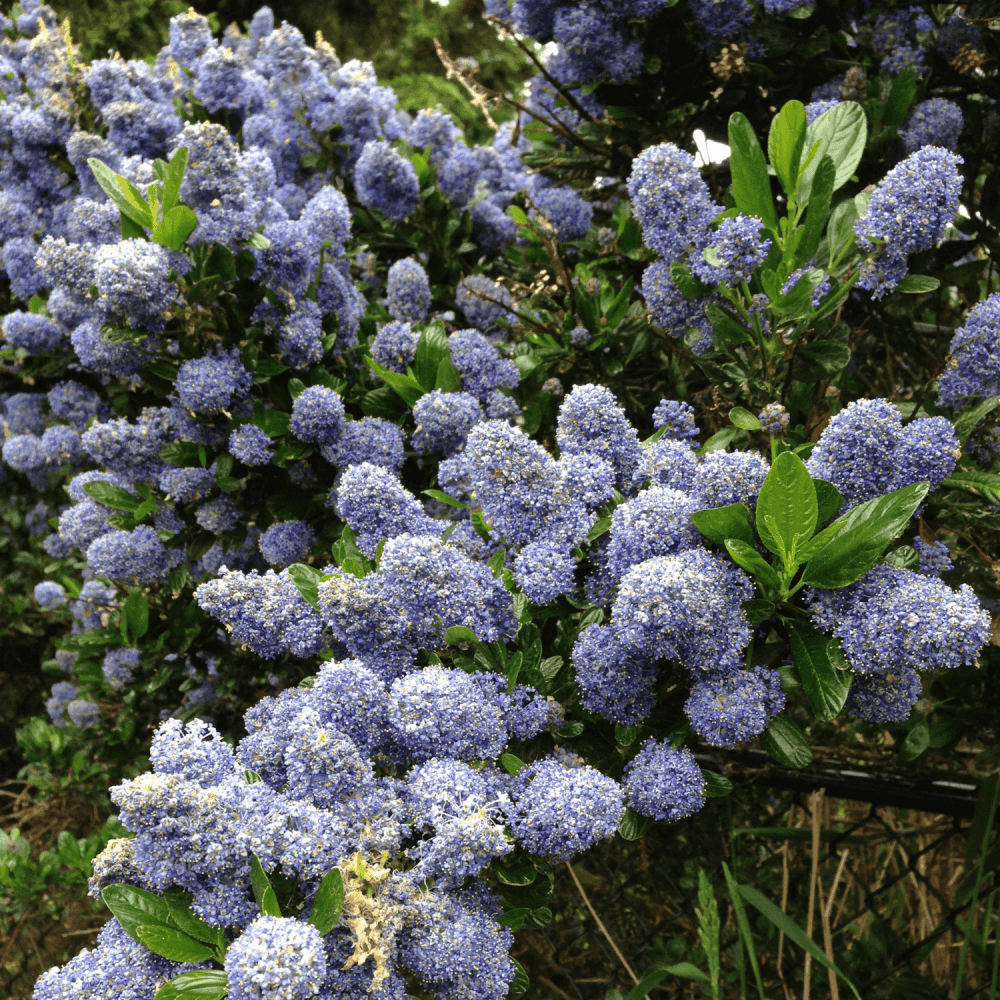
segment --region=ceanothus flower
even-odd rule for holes
[[[403,534],[440,536],[443,529],[441,523],[427,516],[421,503],[403,487],[396,475],[384,468],[367,462],[351,465],[343,474],[334,493],[337,514],[346,521],[357,536],[357,546],[370,558],[374,558],[380,542]]]
[[[572,659],[582,706],[588,711],[602,715],[614,724],[626,726],[638,725],[649,715],[655,704],[654,687],[658,674],[654,665],[637,657],[632,657],[616,639],[610,627],[593,624],[582,630],[573,648]]]
[[[277,566],[285,566],[303,559],[311,550],[316,540],[315,531],[305,522],[298,519],[274,523],[261,534],[259,542],[260,551],[267,563]]]
[[[115,244],[98,247],[93,253],[93,282],[100,294],[96,302],[106,322],[157,332],[165,330],[170,307],[178,296],[177,285],[169,278],[172,271],[184,273],[191,267],[190,261],[182,254],[170,251],[156,243],[141,239],[128,239]]]
[[[694,253],[689,257],[689,265],[693,274],[707,284],[716,285],[723,284],[731,288],[751,279],[753,272],[766,260],[772,240],[759,236],[764,225],[758,218],[740,215],[724,219],[716,231],[709,236],[702,254]]]
[[[905,721],[922,694],[922,687],[919,675],[915,670],[904,666],[879,674],[865,675],[855,674],[845,705],[847,714],[871,723]]]
[[[474,396],[464,392],[450,393],[435,390],[423,395],[413,406],[413,414],[416,425],[411,441],[414,450],[421,455],[437,450],[447,458],[464,447],[468,433],[477,424],[483,420],[483,412],[480,403]]]
[[[779,672],[763,667],[755,667],[750,670],[724,670],[696,678],[684,708],[694,731],[711,745],[731,748],[760,734],[785,705]]]
[[[331,446],[341,435],[345,425],[345,410],[340,396],[333,390],[325,386],[319,385],[306,388],[293,402],[290,425],[292,433],[302,441]]]
[[[775,402],[767,403],[758,416],[761,425],[761,429],[765,432],[777,436],[784,434],[790,422],[790,416],[787,410],[782,404]]]
[[[1000,293],[994,293],[971,309],[962,326],[956,329],[950,344],[946,367],[939,380],[939,399],[943,405],[966,409],[969,402],[963,397],[990,396],[1000,393]]]
[[[914,539],[913,546],[919,557],[919,572],[925,575],[936,577],[953,570],[954,566],[947,545],[939,541],[928,544],[924,542],[919,537]]]
[[[607,550],[608,569],[613,578],[620,579],[631,567],[655,556],[670,555],[701,545],[701,536],[691,521],[691,515],[702,507],[697,500],[680,491],[668,487],[653,486],[615,508],[612,515],[611,536]]]
[[[583,199],[572,188],[564,186],[553,186],[536,191],[532,196],[533,207],[529,216],[538,222],[541,229],[551,237],[561,242],[584,239],[589,231],[593,216],[593,205]]]
[[[638,813],[660,822],[674,822],[700,811],[705,801],[705,779],[690,750],[683,748],[675,750],[668,741],[660,742],[654,739],[647,739],[635,757],[624,766],[623,788],[628,804]]]
[[[136,648],[118,648],[107,651],[103,661],[102,670],[105,680],[112,689],[119,692],[124,691],[127,685],[133,680],[135,670],[139,667],[140,651]]]
[[[213,471],[199,467],[183,468],[168,466],[159,475],[158,484],[167,499],[182,503],[189,503],[208,497],[216,487],[216,478]]]
[[[413,323],[421,322],[426,318],[431,302],[431,293],[427,274],[423,267],[412,258],[408,257],[398,261],[391,266],[388,273],[387,288],[387,309],[395,320]]]
[[[230,453],[237,459],[247,465],[253,467],[267,465],[272,457],[269,447],[271,440],[263,430],[251,424],[245,424],[233,430],[229,438],[228,447]]]
[[[644,243],[669,262],[687,253],[701,252],[711,234],[709,227],[718,212],[717,206],[712,202],[708,187],[701,177],[692,156],[671,143],[661,143],[643,151],[633,162],[628,188],[636,218],[642,226]]]
[[[463,278],[456,287],[456,302],[469,323],[486,334],[501,332],[497,320],[511,321],[514,317],[512,295],[506,288],[484,275],[473,274]]]
[[[354,181],[359,201],[367,208],[376,209],[392,221],[401,221],[416,210],[418,204],[419,184],[417,173],[412,163],[385,142],[372,142],[366,144],[354,169]]]
[[[692,491],[703,508],[710,508],[726,506],[736,503],[742,503],[755,508],[760,489],[769,471],[768,462],[754,452],[735,452],[713,451],[706,455],[696,467]]]
[[[43,610],[52,610],[66,603],[68,599],[65,590],[59,583],[51,581],[43,581],[35,585],[33,592],[35,600]]]
[[[210,414],[221,413],[231,407],[234,401],[246,398],[254,377],[243,365],[239,350],[234,347],[228,351],[217,345],[210,352],[201,357],[186,361],[181,365],[174,386],[182,406],[199,413]]]
[[[96,575],[124,584],[135,586],[146,585],[165,578],[170,568],[170,557],[156,530],[149,526],[140,524],[130,531],[112,530],[95,539],[88,548],[86,554],[87,563]]]
[[[602,840],[612,837],[617,830],[625,808],[621,788],[616,781],[567,753],[538,760],[521,771],[522,788],[507,816],[515,838],[528,851],[562,860],[568,860]]]
[[[243,523],[243,516],[231,498],[224,494],[212,500],[202,503],[196,508],[195,519],[199,526],[207,531],[220,535],[233,530]]]
[[[403,319],[381,325],[371,346],[371,358],[383,367],[399,373],[404,372],[406,367],[414,362],[421,334],[411,326],[410,322]]]
[[[96,703],[80,699],[76,699],[69,702],[66,707],[66,713],[73,724],[81,728],[86,728],[94,726],[99,722],[100,712],[99,707]]]
[[[700,548],[690,548],[673,555],[658,556],[632,567],[622,578],[612,612],[611,628],[616,639],[629,655],[651,659],[662,657],[679,661],[694,673],[734,669],[742,663],[743,651],[750,640],[751,632],[741,602],[753,596],[753,586],[748,576],[720,554],[712,554]]]
[[[908,154],[928,145],[935,146],[954,151],[957,147],[959,138],[963,127],[963,115],[957,104],[942,98],[932,98],[917,105],[910,113],[904,126],[900,129],[899,136]]]
[[[463,390],[474,396],[482,402],[486,402],[494,391],[503,388],[516,388],[520,381],[520,374],[513,361],[501,357],[497,347],[476,329],[461,329],[451,334],[448,339],[450,357],[461,377]]]
[[[360,420],[353,420],[344,425],[342,434],[335,442],[322,446],[321,451],[324,458],[339,469],[344,470],[355,464],[366,461],[379,465],[398,473],[405,460],[405,434],[397,424],[380,417],[365,417]]]
[[[14,311],[3,317],[2,326],[3,337],[10,346],[23,350],[30,355],[37,355],[51,352],[61,343],[64,334],[58,324],[46,316],[30,312]]]
[[[526,544],[516,558],[513,567],[514,579],[533,603],[541,605],[549,603],[564,594],[571,594],[576,589],[575,574],[577,565],[575,557],[567,551],[564,545],[555,544],[546,537]]]

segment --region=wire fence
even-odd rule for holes
[[[805,775],[778,772],[743,754],[737,766],[733,795],[709,801],[702,813],[678,825],[654,825],[639,842],[612,841],[557,869],[552,921],[546,928],[520,933],[515,954],[530,976],[529,1000],[602,1000],[610,988],[626,994],[650,968],[687,962],[705,970],[696,914],[699,865],[712,881],[722,920],[722,997],[739,996],[749,975],[721,869],[724,860],[740,882],[754,886],[790,916],[848,974],[862,998],[952,998],[957,980],[959,998],[996,996],[997,933],[990,921],[996,899],[991,876],[1000,859],[987,802],[976,785],[960,780],[935,781],[864,773],[829,765]],[[785,999],[839,996],[836,979],[748,907],[765,996]],[[692,998],[706,995],[691,980],[670,975],[650,995]],[[975,896],[976,923],[969,932],[970,903]],[[752,977],[746,995],[758,996]]]

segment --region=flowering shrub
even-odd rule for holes
[[[930,722],[911,711],[938,672],[974,668],[990,638],[995,587],[981,562],[953,576],[952,549],[968,565],[967,532],[995,530],[997,374],[987,349],[996,294],[971,310],[938,372],[912,347],[881,392],[866,391],[875,356],[863,327],[942,285],[924,273],[951,242],[980,262],[955,223],[964,196],[962,121],[940,97],[914,103],[928,44],[946,49],[956,26],[909,14],[850,22],[858,43],[879,57],[872,99],[861,64],[804,102],[789,99],[769,118],[767,153],[743,111],[728,116],[731,186],[716,193],[688,151],[689,111],[666,115],[675,143],[608,98],[658,65],[642,48],[649,18],[676,16],[667,2],[487,4],[490,18],[555,49],[490,146],[469,146],[444,112],[403,113],[367,63],[347,61],[262,10],[218,41],[200,14],[178,15],[155,62],[82,61],[47,7],[27,4],[5,28],[3,261],[12,304],[3,321],[5,378],[3,463],[56,504],[33,601],[63,628],[48,716],[94,747],[125,747],[105,773],[120,781],[152,725],[151,772],[123,779],[110,794],[129,833],[96,858],[92,886],[116,915],[95,948],[39,980],[37,1000],[129,986],[144,996],[403,995],[413,979],[439,996],[498,998],[527,984],[508,954],[514,931],[547,923],[552,866],[615,834],[636,839],[652,821],[680,821],[730,785],[700,768],[687,745],[732,748],[754,739],[787,767],[810,762],[808,727],[842,717],[907,726],[910,757],[930,745]],[[813,15],[800,4],[691,4],[696,46],[762,57]],[[452,69],[488,111],[488,93],[456,63]]]

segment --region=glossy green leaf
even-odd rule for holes
[[[756,528],[763,545],[774,554],[788,553],[790,561],[794,551],[812,535],[817,523],[818,507],[815,487],[802,460],[792,452],[784,452],[776,458],[760,490],[756,510]]]
[[[729,119],[728,134],[731,153],[730,160],[733,196],[739,209],[746,215],[756,216],[772,231],[777,231],[777,216],[771,191],[766,161],[753,127],[744,114],[736,112]]]
[[[214,956],[213,949],[178,930],[161,926],[137,925],[136,936],[139,942],[151,951],[171,961],[181,963],[210,961]]]
[[[780,763],[796,769],[804,768],[812,761],[813,756],[807,740],[799,726],[790,718],[782,713],[772,719],[762,736],[762,743],[769,754]]]
[[[457,645],[461,643],[477,643],[478,639],[474,632],[466,626],[453,626],[446,629],[445,638],[448,645]]]
[[[153,222],[148,204],[145,199],[131,183],[122,178],[98,158],[88,158],[88,163],[98,183],[102,189],[123,214],[139,225],[148,228],[152,227]]]
[[[854,995],[860,999],[859,993],[845,973],[834,963],[829,960],[824,952],[814,940],[806,935],[796,922],[755,888],[745,885],[738,885],[739,893],[743,900],[756,909],[792,942],[811,955],[820,965],[833,970],[848,987]]]
[[[414,374],[419,384],[427,391],[433,390],[436,385],[438,370],[442,361],[449,358],[448,339],[442,323],[430,323],[420,334],[413,367]]]
[[[1000,506],[1000,475],[993,473],[960,471],[954,473],[942,483],[946,487],[965,490],[983,497],[987,502],[996,506]]]
[[[128,641],[135,645],[147,633],[149,624],[149,605],[147,595],[141,590],[136,589],[130,592],[123,605],[123,619],[127,632]]]
[[[793,263],[795,268],[802,267],[816,256],[818,247],[830,214],[830,206],[836,182],[836,168],[832,158],[823,154],[814,172],[810,191],[809,204],[804,225],[796,249]]]
[[[835,261],[846,255],[847,249],[855,240],[854,226],[859,217],[859,212],[854,198],[847,198],[834,207],[830,214],[827,226],[827,237],[829,252],[828,266],[832,267]]]
[[[914,275],[910,274],[901,280],[895,290],[902,293],[917,294],[921,294],[933,291],[940,287],[941,281],[937,278],[924,275]]]
[[[909,731],[900,748],[900,755],[907,760],[913,760],[920,756],[930,745],[930,729],[926,718],[921,718]]]
[[[925,482],[911,485],[861,504],[837,520],[808,543],[801,556],[808,561],[802,580],[808,585],[824,588],[837,588],[852,584],[874,566],[887,546],[906,526],[928,492],[929,484]]]
[[[127,215],[121,212],[120,217],[120,228],[122,239],[139,239],[148,240],[148,236],[144,227],[132,219]]]
[[[446,392],[458,392],[462,390],[461,374],[449,357],[445,357],[439,364],[435,381],[434,388]]]
[[[843,505],[843,497],[835,486],[827,481],[814,479],[813,483],[816,493],[818,514],[817,515],[817,523],[820,527],[839,513]]]
[[[177,251],[181,250],[198,223],[196,215],[189,207],[182,205],[176,205],[170,211],[166,213],[153,229],[153,240],[166,248]]]
[[[524,859],[517,861],[506,861],[502,859],[495,859],[491,865],[491,869],[499,881],[506,885],[523,886],[531,884],[538,877],[538,871],[535,866],[530,860]]]
[[[101,893],[102,898],[125,932],[135,940],[139,941],[136,931],[139,926],[160,927],[177,930],[171,918],[169,906],[163,899],[149,892],[126,884],[117,883],[104,887]]]
[[[625,840],[630,841],[640,839],[648,830],[652,822],[651,818],[642,816],[630,806],[626,809],[619,826],[618,833]]]
[[[269,239],[261,233],[254,233],[244,241],[245,246],[256,249],[267,249],[271,246]]]
[[[256,854],[251,855],[251,885],[254,896],[261,913],[278,917],[282,916],[275,892]]]
[[[705,306],[705,314],[711,324],[716,335],[716,345],[721,347],[738,345],[744,343],[753,343],[753,338],[750,332],[743,323],[725,309],[713,302]]]
[[[172,921],[180,930],[199,941],[212,945],[224,952],[228,943],[224,932],[221,928],[213,927],[194,914],[191,908],[192,894],[175,885],[164,892],[163,897],[169,908]]]
[[[703,770],[702,772],[706,782],[705,793],[706,798],[724,797],[732,792],[733,788],[732,782],[724,776],[716,772]]]
[[[117,510],[134,511],[141,505],[142,501],[124,489],[112,483],[100,481],[85,483],[83,488],[85,493],[100,504]]]
[[[836,717],[844,707],[851,686],[852,672],[837,669],[830,655],[830,644],[839,645],[839,640],[828,638],[808,622],[785,619],[785,624],[788,630],[793,659],[804,688],[809,698],[814,714],[819,721],[828,721]],[[838,662],[844,658],[841,652]]]
[[[745,504],[733,504],[724,507],[707,509],[695,512],[691,515],[691,521],[706,540],[718,545],[723,545],[726,539],[738,539],[752,546],[755,542],[753,514]]]
[[[770,601],[762,599],[751,599],[741,602],[748,621],[752,625],[757,625],[769,619],[774,615],[776,608],[774,603]]]
[[[781,591],[781,581],[776,571],[764,560],[753,546],[738,539],[729,538],[725,540],[724,544],[734,562],[755,577],[766,590]]]
[[[422,491],[422,494],[427,496],[452,508],[469,509],[467,505],[457,500],[441,490],[432,489]]]
[[[673,261],[670,266],[670,275],[676,286],[687,299],[695,299],[705,296],[711,289],[692,274],[688,265],[681,261]]]
[[[342,913],[344,901],[344,885],[342,873],[339,868],[333,868],[324,876],[314,898],[312,910],[309,921],[323,936],[329,933],[339,921]]]
[[[177,205],[180,189],[188,162],[189,150],[185,145],[176,150],[169,163],[165,165],[162,178],[163,184],[161,191],[161,204],[164,215],[170,212],[173,207]]]
[[[411,407],[419,399],[424,395],[425,389],[415,379],[410,376],[398,373],[385,368],[369,356],[364,359],[371,369]]]
[[[917,66],[910,64],[894,78],[888,97],[885,102],[882,121],[888,128],[898,128],[904,121],[915,96],[918,76]]]
[[[229,987],[225,971],[200,969],[181,974],[160,987],[155,996],[155,1000],[219,1000],[226,995]]]
[[[761,427],[759,418],[748,410],[742,407],[733,407],[729,412],[729,418],[732,424],[741,429],[749,431],[759,431]]]
[[[964,445],[972,433],[981,421],[1000,406],[1000,395],[987,398],[974,407],[964,412],[954,420],[954,429],[959,441]]]
[[[809,166],[802,171],[799,181],[797,200],[804,205],[809,203],[815,174],[824,157],[829,157],[835,166],[834,191],[843,186],[855,172],[863,154],[867,141],[867,121],[863,108],[855,102],[848,101],[840,103],[821,115],[807,128],[806,145],[810,146],[817,140],[822,141],[819,150]]]
[[[793,195],[797,184],[800,161],[806,134],[806,114],[804,105],[799,101],[793,100],[786,103],[772,120],[768,140],[768,157],[787,195]]]
[[[515,959],[511,959],[515,969],[514,976],[509,988],[511,994],[518,995],[525,993],[530,988],[530,981],[526,972],[519,962]]]
[[[524,761],[513,754],[509,753],[505,753],[500,756],[500,764],[511,776],[516,776],[525,765]]]

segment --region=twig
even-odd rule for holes
[[[603,923],[592,905],[570,862],[566,861],[566,865],[577,889],[590,913],[607,941],[635,984],[638,984],[639,980]]]
[[[830,918],[833,903],[840,879],[842,875],[848,851],[845,849],[841,856],[840,860],[830,892],[828,900],[824,900],[821,880],[817,882],[817,886],[825,951],[828,959],[832,965],[834,961],[833,945]],[[830,988],[831,1000],[840,1000],[838,983],[836,974],[832,968],[827,968]]]

